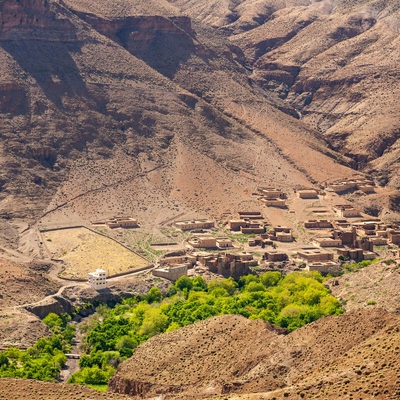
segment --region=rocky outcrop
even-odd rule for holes
[[[55,297],[51,297],[40,303],[39,304],[31,305],[25,307],[27,311],[35,315],[41,319],[45,318],[47,315],[51,313],[60,314],[68,312]]]
[[[73,37],[73,26],[69,20],[63,17],[60,8],[57,3],[53,3],[48,0],[7,0],[0,3],[0,40],[15,39],[17,35],[21,37],[27,37],[32,39],[36,37],[42,37],[43,32],[47,36],[50,30],[57,32],[63,32],[64,39],[67,40]]]
[[[397,193],[389,196],[389,209],[396,212],[400,212],[400,192]]]
[[[133,357],[118,368],[117,374],[113,376],[109,384],[109,391],[127,394],[132,396],[153,397],[161,395],[169,396],[182,395],[187,398],[209,396],[222,393],[227,390],[225,384],[237,380],[239,376],[255,365],[260,349],[279,337],[284,331],[260,320],[250,321],[241,316],[227,315],[208,319],[172,332],[155,337],[138,347]],[[251,337],[251,343],[247,342]]]
[[[28,110],[28,99],[27,94],[23,85],[16,83],[6,82],[8,83],[0,83],[0,90],[1,94],[0,99],[0,109],[5,113],[15,115],[24,115]]]
[[[50,335],[50,331],[48,327],[35,316],[23,310],[16,309],[11,311],[7,310],[3,310],[0,314],[0,350],[10,347],[25,348],[33,345],[36,341],[42,337],[46,337]]]
[[[190,54],[196,50],[195,41],[195,33],[192,28],[190,18],[183,16],[170,17],[158,16],[133,16],[116,19],[105,19],[93,14],[77,11],[72,9],[79,17],[91,25],[95,30],[120,44],[132,54],[143,60],[161,73],[169,77],[173,76],[180,63],[186,59]],[[169,53],[173,47],[173,57]]]
[[[147,43],[154,39],[156,35],[180,35],[184,34],[195,35],[194,31],[192,30],[190,18],[183,16],[172,17],[156,16],[134,16],[110,20],[88,13],[70,9],[77,15],[92,26],[98,32],[116,41],[119,41],[124,47],[128,47],[130,42],[136,41],[142,44]]]
[[[150,390],[152,385],[146,382],[133,381],[129,379],[117,378],[113,380],[110,388],[114,393],[127,394],[133,396],[145,396]]]

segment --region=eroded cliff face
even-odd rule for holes
[[[109,389],[116,393],[127,394],[131,396],[141,396],[145,397],[147,393],[151,390],[152,386],[150,383],[146,382],[135,381],[128,379],[121,378],[117,378],[113,380]],[[173,393],[172,388],[168,388],[167,393]]]
[[[200,47],[195,38],[195,33],[192,28],[190,18],[183,16],[168,17],[160,16],[132,16],[115,19],[105,19],[93,14],[77,11],[72,9],[80,18],[88,23],[97,31],[121,45],[131,53],[144,61],[159,72],[168,77],[172,78],[181,63],[185,61],[192,53],[196,52],[196,47]]]
[[[5,40],[9,39],[12,40],[17,39],[15,35],[24,37],[24,33],[28,33],[28,37],[32,38],[46,30],[46,36],[49,30],[61,32],[67,34],[66,39],[68,38],[68,32],[71,31],[72,25],[69,20],[63,17],[57,4],[48,0],[23,0],[19,1],[5,0],[0,4],[0,39]]]
[[[38,27],[43,28],[48,20],[48,16],[51,14],[48,10],[48,2],[44,0],[21,1],[23,2],[13,1],[3,1],[0,5],[1,14],[0,15],[1,33],[16,27],[28,26],[31,27]]]

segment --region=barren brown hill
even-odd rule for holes
[[[372,308],[377,307],[386,309],[388,311],[398,313],[400,310],[400,294],[398,288],[400,284],[400,274],[399,265],[395,262],[390,263],[380,262],[359,270],[354,273],[344,275],[340,277],[331,279],[327,282],[333,295],[339,299],[343,303],[345,310],[350,310],[358,308]]]
[[[34,315],[22,309],[14,308],[5,308],[0,310],[0,349],[2,350],[11,347],[15,347],[25,349],[35,344],[40,338],[49,336],[50,332],[47,326],[43,323]]]
[[[327,317],[289,334],[281,334],[262,321],[249,321],[242,317],[234,316],[216,317],[152,339],[139,347],[132,358],[121,365],[110,383],[110,390],[147,397],[163,395],[167,398],[202,398],[217,394],[264,393],[279,391],[291,393],[298,397],[300,392],[307,396],[321,395],[319,388],[329,389],[329,382],[342,391],[343,399],[353,391],[371,390],[369,376],[380,377],[375,383],[383,385],[373,393],[386,391],[387,399],[396,394],[396,384],[391,382],[398,368],[395,364],[400,354],[399,348],[394,345],[399,337],[399,317],[382,309],[353,311],[338,317]]]
[[[377,180],[394,188],[399,189],[399,110],[395,103],[399,93],[399,36],[400,18],[398,1],[388,0],[378,2],[369,0],[353,1],[320,1],[299,0],[287,1],[249,0],[221,2],[211,1],[206,4],[199,0],[187,0],[182,2],[172,1],[176,6],[180,6],[184,13],[229,35],[232,42],[243,50],[245,57],[243,61],[251,72],[250,78],[267,91],[272,91],[300,112],[303,122],[321,132],[333,148],[353,159],[358,170],[370,171]]]
[[[1,288],[0,299],[0,308],[12,306],[16,306],[31,302],[39,301],[46,296],[57,291],[61,284],[52,280],[48,276],[50,265],[37,262],[35,263],[21,264],[0,258],[0,284]]]
[[[25,399],[38,400],[42,399],[51,400],[77,400],[82,399],[93,400],[110,399],[121,400],[132,399],[132,397],[109,393],[102,393],[84,386],[78,385],[57,384],[53,383],[41,382],[32,380],[10,379],[0,379],[0,399],[9,400],[7,399],[20,400]]]

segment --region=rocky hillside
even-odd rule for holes
[[[48,272],[50,268],[50,264],[40,263],[38,262],[34,263],[18,264],[5,259],[0,258],[0,268],[2,272],[0,278],[1,291],[0,296],[0,308],[21,305],[30,302],[38,301],[49,294],[57,292],[61,284],[52,280],[48,276]]]
[[[400,350],[396,344],[400,337],[399,317],[381,309],[371,310],[355,310],[338,317],[327,317],[286,335],[261,321],[250,321],[238,316],[225,316],[212,318],[170,333],[155,337],[139,347],[131,359],[122,364],[110,383],[110,391],[151,398],[162,395],[166,398],[204,398],[219,394],[226,396],[230,394],[269,393],[274,395],[280,392],[282,397],[304,398],[333,398],[333,394],[342,398],[347,398],[356,392],[365,393],[369,396],[375,395],[379,398],[394,398],[398,387],[397,377],[398,369],[397,362]]]
[[[141,220],[157,224],[173,216],[192,212],[217,216],[228,210],[233,210],[242,202],[251,202],[251,193],[258,184],[314,185],[330,178],[352,176],[351,160],[329,149],[325,140],[314,130],[291,116],[293,109],[262,90],[247,77],[247,69],[237,61],[241,52],[220,36],[199,28],[175,6],[164,1],[138,5],[134,0],[95,3],[82,1],[59,2],[2,0],[1,5],[0,47],[1,135],[0,158],[1,166],[0,193],[3,240],[29,255],[43,256],[38,247],[40,240],[35,235],[35,223],[40,220],[44,224],[80,223],[119,213],[133,214]]]
[[[366,268],[361,269],[354,273],[344,275],[340,277],[332,279],[326,282],[334,296],[340,300],[346,310],[351,310],[359,308],[369,308],[377,307],[384,308],[389,312],[399,313],[400,309],[400,295],[398,289],[400,282],[400,272],[399,265],[395,262],[389,261],[373,264]]]
[[[281,1],[261,0],[209,1],[206,6],[202,0],[171,1],[193,19],[216,29],[229,37],[230,41],[244,52],[243,64],[250,70],[250,79],[266,90],[272,92],[297,110],[303,122],[319,131],[329,142],[331,147],[354,160],[354,165],[357,169],[370,172],[381,183],[398,189],[400,185],[399,178],[399,110],[395,103],[399,93],[399,48],[400,18],[398,2],[394,0],[322,1],[301,0]]]
[[[93,389],[87,387],[76,385],[58,384],[54,383],[42,382],[32,380],[10,379],[0,379],[0,398],[7,399],[21,400],[27,398],[27,393],[29,393],[29,399],[36,400],[44,399],[49,400],[76,400],[83,399],[100,400],[104,399],[117,400],[122,400],[133,399],[130,397],[116,394],[106,393],[101,393]]]

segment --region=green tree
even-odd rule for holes
[[[189,291],[192,289],[193,285],[192,281],[189,277],[185,276],[182,276],[176,281],[174,286],[179,290],[182,291],[185,289],[186,289]]]
[[[56,327],[60,327],[59,328],[63,327],[64,324],[62,318],[58,315],[54,313],[49,313],[42,321],[52,329]]]
[[[192,283],[194,291],[195,290],[206,291],[207,289],[207,285],[205,281],[201,276],[197,276],[197,277],[192,278]]]
[[[208,284],[208,288],[209,292],[211,292],[216,288],[222,288],[226,290],[229,295],[233,295],[238,287],[238,285],[234,280],[233,278],[229,278],[225,279],[215,279],[211,280]]]
[[[266,290],[265,286],[260,282],[252,281],[245,286],[244,290],[250,292],[261,292]]]
[[[150,337],[162,332],[168,327],[168,317],[159,310],[154,308],[149,310],[145,316],[142,323],[139,333],[141,335]]]
[[[269,287],[276,286],[281,279],[282,279],[282,275],[280,272],[276,271],[277,272],[266,272],[261,275],[260,278],[261,283],[267,288]]]
[[[149,291],[144,297],[145,300],[149,303],[160,302],[162,298],[162,293],[160,289],[156,287],[152,287]]]
[[[9,366],[9,362],[8,358],[4,352],[0,352],[0,368],[4,366],[7,367]]]

